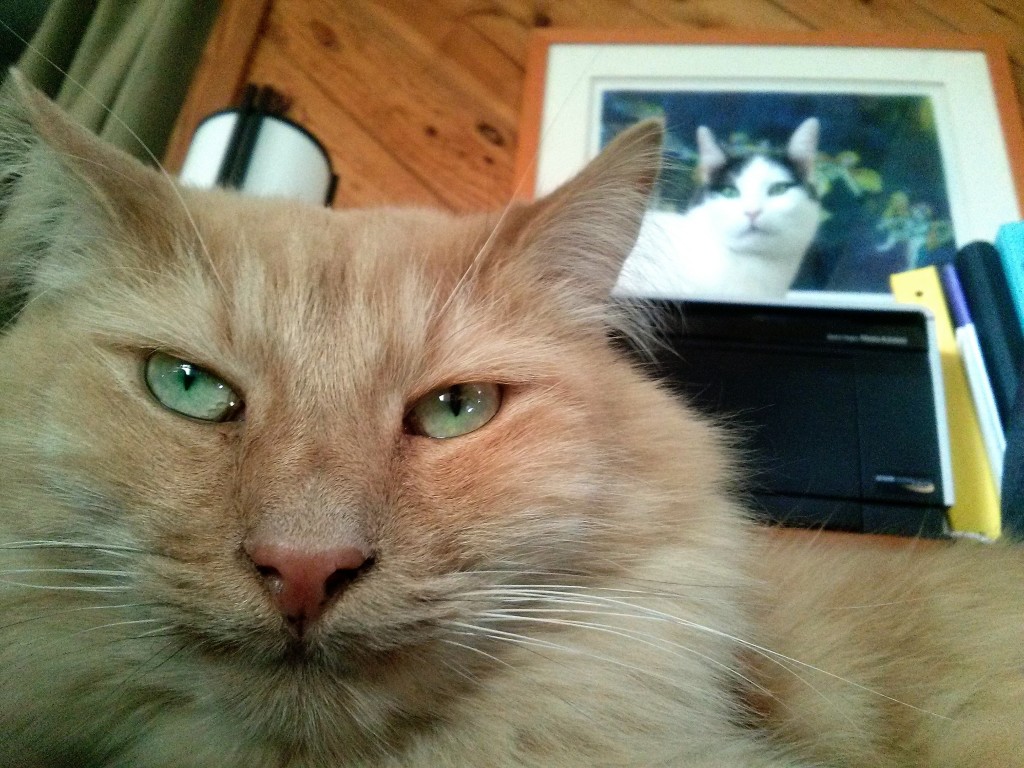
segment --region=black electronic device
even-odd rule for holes
[[[657,375],[701,410],[728,418],[741,435],[755,507],[767,518],[785,524],[904,535],[943,536],[947,531],[946,513],[952,502],[952,478],[940,367],[932,316],[926,310],[902,305],[868,308],[778,304],[747,304],[685,300],[651,302],[659,337],[641,357],[655,365]]]

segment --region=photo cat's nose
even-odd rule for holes
[[[368,568],[372,560],[366,552],[356,546],[344,546],[318,551],[310,551],[273,543],[247,543],[245,550],[264,582],[277,607],[294,631],[301,636],[310,625],[317,620],[329,603],[340,594],[360,575]]]

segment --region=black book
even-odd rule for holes
[[[1017,316],[1009,285],[997,250],[992,244],[980,241],[967,244],[956,254],[954,262],[976,330],[1002,425],[1006,429],[1010,420],[1024,368],[1024,334]]]
[[[987,242],[975,242],[964,246],[955,257],[955,263],[974,323],[1006,438],[1006,446],[1001,493],[1001,525],[1003,535],[1016,539],[1024,538],[1024,399],[1019,391],[1024,369],[1024,334],[1014,306],[1010,288],[997,249]]]

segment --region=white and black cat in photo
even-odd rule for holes
[[[817,118],[807,118],[792,133],[784,153],[777,155],[761,152],[733,156],[725,152],[710,129],[701,125],[696,131],[700,185],[689,208],[683,213],[650,211],[645,219],[637,245],[624,265],[614,292],[622,296],[670,298],[705,297],[728,297],[755,300],[783,298],[788,291],[817,232],[821,215],[813,178],[820,128]]]

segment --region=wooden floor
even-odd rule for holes
[[[1019,103],[1024,101],[1024,0],[223,0],[223,10],[168,151],[168,165],[176,169],[199,117],[231,104],[246,81],[272,85],[292,98],[290,116],[307,126],[327,146],[341,181],[335,205],[421,204],[465,211],[498,206],[508,199],[515,185],[514,162],[528,42],[532,29],[549,27],[672,28],[687,30],[828,31],[981,34],[1001,37],[1010,52]]]

